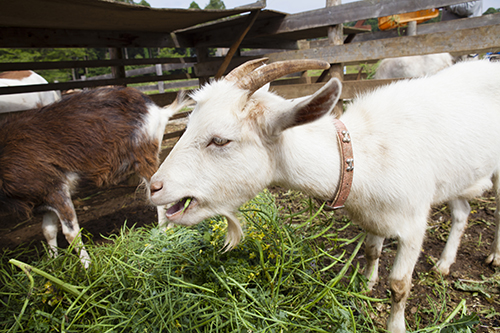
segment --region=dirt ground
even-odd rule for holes
[[[471,210],[467,228],[462,238],[455,263],[451,267],[449,276],[443,277],[431,270],[444,248],[451,226],[451,217],[448,207],[444,205],[433,207],[428,222],[428,228],[422,251],[414,271],[412,281],[413,285],[406,309],[406,320],[412,330],[440,323],[465,299],[468,311],[477,313],[481,323],[475,327],[476,332],[500,332],[500,269],[484,263],[494,237],[494,213],[496,206],[493,193],[486,193],[482,196],[470,202]],[[390,293],[387,278],[393,263],[397,248],[397,241],[386,238],[380,263],[379,272],[380,281],[370,295],[377,298],[389,297]],[[390,313],[390,306],[386,303],[379,303],[375,305],[378,315],[371,318],[383,329]],[[289,210],[294,211],[294,205],[298,205],[296,198],[291,200],[285,192],[274,191],[278,196],[278,201]],[[351,239],[363,230],[353,225],[339,233],[339,238]],[[339,230],[346,224],[342,220],[347,213],[341,209],[333,213]],[[356,258],[362,268],[365,263],[363,247]],[[435,313],[440,311],[445,307],[443,318],[434,324]],[[356,242],[349,247],[354,250]]]
[[[451,274],[443,278],[429,271],[443,249],[450,227],[450,215],[445,205],[433,208],[429,221],[429,228],[423,249],[413,276],[413,287],[407,307],[406,316],[411,328],[425,327],[433,317],[433,311],[439,311],[443,305],[438,301],[443,295],[447,296],[447,314],[451,311],[465,298],[468,310],[478,313],[482,323],[477,327],[477,332],[500,332],[500,269],[489,266],[484,263],[494,236],[494,218],[495,204],[491,193],[487,193],[471,203],[472,213],[460,246],[456,262],[451,268]],[[98,189],[84,186],[74,198],[74,202],[80,225],[96,244],[105,240],[103,237],[120,231],[124,224],[140,226],[157,223],[156,209],[148,203],[144,189],[124,183],[110,188]],[[22,221],[12,215],[4,214],[0,216],[2,222],[0,226],[0,243],[3,248],[13,249],[21,245],[41,248],[44,240],[41,230],[41,215],[36,215],[30,219]],[[385,298],[388,294],[387,276],[392,265],[396,249],[396,241],[386,240],[380,266],[380,282],[372,294],[373,297]],[[279,204],[293,209],[304,198],[287,196],[279,189],[273,189],[278,196]],[[385,302],[375,305],[379,315],[374,319],[383,327],[388,315],[389,307]],[[343,231],[342,237],[351,238],[360,232],[359,228],[352,226]],[[57,243],[62,247],[66,247],[67,243],[60,231]],[[339,221],[345,212],[339,210],[335,214]],[[415,320],[415,312],[423,318],[419,324]],[[364,259],[361,253],[357,260],[364,266]]]

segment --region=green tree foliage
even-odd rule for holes
[[[223,1],[221,0],[210,0],[209,4],[207,6],[206,5],[204,9],[226,9],[226,7]]]
[[[192,1],[189,7],[189,9],[201,9],[199,5],[194,1]]]
[[[113,1],[128,3],[128,4],[137,5],[141,5],[149,7],[151,7],[151,6],[147,1],[143,0],[139,1],[140,2],[136,2],[133,0],[115,0]]]
[[[41,48],[19,49],[5,48],[0,50],[0,63],[25,62],[39,62],[81,60],[87,60],[104,59],[106,53],[105,49],[64,48]],[[37,70],[37,73],[43,76],[47,81],[52,82],[56,81],[63,82],[73,79],[73,74],[71,69],[61,69],[59,70]],[[85,70],[81,69],[76,71],[77,74],[86,75]],[[92,70],[98,73],[104,69],[97,68]]]
[[[483,15],[492,14],[498,13],[500,12],[500,8],[494,9],[496,8],[490,7],[487,11],[483,13]]]

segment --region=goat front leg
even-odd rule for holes
[[[365,255],[367,263],[364,274],[368,281],[367,286],[370,291],[372,290],[374,286],[378,281],[379,258],[380,258],[383,246],[384,238],[370,233],[368,233],[365,243]]]
[[[79,256],[83,266],[87,269],[91,262],[90,258],[83,244],[80,234],[80,229],[73,203],[70,196],[69,187],[64,186],[62,190],[51,195],[47,203],[51,209],[58,217],[61,223],[63,233],[65,236],[69,244],[73,245]]]
[[[448,204],[451,211],[452,220],[452,224],[450,233],[444,249],[439,260],[432,269],[444,275],[448,275],[449,273],[450,267],[455,261],[460,241],[466,227],[468,218],[470,211],[470,206],[466,199],[457,199],[451,200]]]
[[[398,247],[393,268],[389,277],[389,282],[391,293],[391,310],[387,326],[388,331],[394,333],[405,333],[405,309],[406,301],[410,293],[412,276],[413,271],[419,256],[425,233],[425,223],[425,219],[414,223],[420,223],[424,228],[414,228],[404,236],[399,237]]]
[[[496,225],[495,232],[494,240],[491,247],[490,253],[486,260],[486,264],[491,264],[495,266],[500,266],[500,185],[499,176],[497,175],[493,178],[494,186],[496,193],[496,209],[494,213]]]

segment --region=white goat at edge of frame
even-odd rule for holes
[[[44,91],[40,92],[24,93],[4,95],[0,95],[0,113],[8,112],[21,111],[41,107],[52,103],[61,99],[61,93],[58,91],[51,90],[53,91]],[[18,86],[40,84],[49,84],[43,77],[32,71],[26,70],[24,71],[9,71],[0,73],[0,87]]]
[[[380,88],[353,101],[339,118],[349,130],[354,154],[354,175],[351,193],[344,205],[353,221],[368,232],[365,246],[367,265],[365,272],[371,289],[378,280],[378,265],[384,238],[396,238],[398,242],[397,254],[389,279],[392,301],[388,330],[395,333],[405,332],[404,308],[411,289],[411,276],[422,246],[431,205],[449,202],[452,213],[452,227],[449,238],[435,269],[446,275],[454,260],[470,209],[467,200],[482,193],[493,185],[497,199],[495,240],[485,262],[500,265],[499,219],[500,123],[500,64],[486,61],[473,61],[456,64],[430,77],[401,81]],[[187,130],[151,180],[150,189],[152,203],[159,205],[171,205],[166,214],[171,223],[193,226],[206,218],[219,214],[228,217],[227,248],[233,248],[239,243],[242,231],[235,214],[240,206],[268,185],[275,185],[301,191],[323,200],[331,199],[339,186],[340,155],[331,111],[341,94],[341,83],[336,79],[331,80],[313,95],[290,101],[266,91],[256,91],[264,84],[288,73],[314,68],[328,68],[329,64],[320,61],[303,60],[271,64],[254,71],[261,64],[256,61],[240,66],[223,79],[204,86],[192,96],[197,104],[190,118]],[[268,68],[273,75],[264,74]]]
[[[375,79],[406,78],[422,77],[435,74],[439,71],[452,65],[453,63],[453,57],[448,53],[440,53],[438,54],[434,54],[402,57],[385,59],[381,61],[374,76]]]

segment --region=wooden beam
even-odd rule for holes
[[[223,62],[223,58],[210,58],[209,61],[202,63],[199,62],[193,66],[197,77],[210,76],[214,76],[217,72]],[[251,57],[246,56],[242,57],[233,58],[230,63],[229,68],[234,68],[249,60],[257,59],[263,57],[261,56]]]
[[[342,91],[340,99],[352,99],[365,92],[390,83],[400,79],[385,79],[383,80],[370,80],[348,81],[344,81],[342,84]],[[272,91],[285,98],[292,99],[307,96],[313,94],[322,87],[326,83],[314,83],[312,84],[300,84],[284,85],[272,86]]]
[[[261,10],[257,10],[251,12],[246,21],[245,28],[240,35],[231,46],[231,47],[217,73],[215,76],[216,80],[222,77],[230,63],[234,55],[238,50],[241,43],[254,23],[258,16]]]
[[[367,19],[427,9],[436,8],[463,2],[463,0],[430,0],[408,1],[380,0],[373,0],[369,1],[358,1],[336,6],[330,7],[289,15],[273,27],[273,34],[281,34],[296,31],[316,28]]]
[[[43,62],[27,62],[5,63],[0,63],[0,71],[26,70],[27,69],[33,70],[50,69],[82,68],[91,67],[104,67],[119,66],[142,65],[165,64],[181,64],[190,63],[194,64],[197,60],[193,57],[188,58],[165,58],[143,59],[125,59],[103,60],[73,61]]]
[[[163,81],[189,79],[186,74],[175,74],[173,75],[139,77],[134,77],[114,79],[93,80],[81,81],[73,81],[58,83],[41,84],[21,86],[0,87],[0,95],[7,94],[55,90],[61,90],[76,89],[90,87],[94,87],[112,85],[120,85],[136,83]]]
[[[341,23],[336,25],[330,26],[328,29],[328,37],[329,45],[334,46],[339,45],[343,45],[343,24]],[[344,80],[343,73],[343,67],[344,67],[342,63],[333,63],[328,71],[331,77],[337,77],[341,82]],[[343,103],[342,99],[339,99],[333,110],[333,114],[335,114],[338,118],[343,112]],[[327,8],[341,5],[341,0],[326,0]],[[326,72],[324,70],[323,74]]]
[[[126,75],[125,68],[122,64],[117,66],[112,66],[111,69],[112,74],[115,79],[122,79],[126,78]],[[109,51],[110,59],[115,60],[122,60],[124,59],[122,49],[120,48],[109,48]],[[122,85],[126,86],[126,82],[120,85]]]
[[[5,48],[29,48],[33,47],[40,48],[71,47],[86,47],[90,48],[109,47],[176,47],[170,33],[145,32],[131,31],[110,31],[88,30],[60,29],[30,28],[1,27],[0,32],[0,47]]]
[[[301,39],[327,37],[327,27],[344,23],[377,17],[419,10],[427,8],[433,8],[463,2],[459,0],[422,0],[416,1],[372,0],[370,1],[360,1],[296,14],[282,15],[269,15],[264,11],[253,26],[242,43],[242,47],[257,48],[268,48],[297,49],[296,40]],[[243,18],[237,18],[227,22],[215,24],[203,28],[190,29],[176,33],[177,37],[182,37],[198,46],[211,47],[229,47],[228,41],[235,39],[240,30],[235,27],[243,26]]]
[[[484,26],[500,24],[500,13],[492,14],[469,18],[459,19],[434,23],[418,24],[417,35],[421,35],[433,33],[469,29]],[[362,33],[358,34],[353,38],[352,42],[361,42],[365,41],[399,37],[402,35],[407,35],[406,28],[395,29],[383,31],[379,31],[372,33]],[[323,41],[315,41],[311,43],[311,47],[321,47],[322,42],[325,45]]]
[[[422,55],[436,53],[448,52],[452,53],[456,52],[479,53],[498,50],[500,47],[500,25],[492,25],[465,30],[449,31],[424,35],[410,36],[379,40],[346,44],[342,45],[303,50],[290,51],[268,54],[271,62],[294,59],[321,59],[333,63],[345,63],[345,64],[389,58],[414,55]]]
[[[0,28],[0,47],[7,48],[44,47],[48,48],[53,47],[193,47],[202,46],[213,47],[222,42],[227,43],[227,29],[215,30],[211,33],[210,43],[204,45],[202,40],[194,41],[186,37],[182,32],[176,34],[176,40],[168,33],[129,31],[123,31],[27,28],[4,27]],[[380,0],[372,0],[370,1],[360,1],[337,6],[289,15],[282,19],[272,19],[256,22],[258,29],[253,29],[249,32],[247,42],[253,38],[270,36],[334,25],[376,17],[414,11],[429,8],[441,7],[462,2],[461,0],[430,0],[408,1]],[[276,45],[280,40],[275,38],[268,41],[267,47],[276,47],[290,49],[295,48],[293,40],[281,40],[282,45]]]

